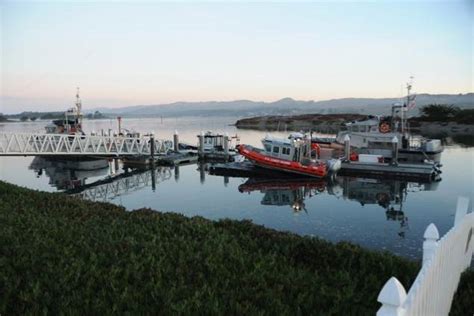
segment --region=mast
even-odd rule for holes
[[[76,110],[76,117],[80,128],[82,129],[82,114],[81,109],[82,111],[82,105],[81,100],[79,95],[80,89],[81,88],[77,87],[76,98],[76,104],[75,102]]]
[[[401,131],[403,135],[406,131],[406,113],[405,113],[410,105],[411,95],[411,91],[413,83],[413,76],[410,76],[410,80],[407,84],[406,86],[407,88],[407,99],[404,107],[402,110],[401,118],[402,122],[402,129]]]

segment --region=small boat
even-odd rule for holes
[[[270,137],[268,134],[262,141],[264,149],[259,149],[249,145],[238,145],[238,152],[257,166],[268,169],[318,178],[323,178],[327,176],[330,171],[337,171],[340,167],[340,161],[333,159],[327,162],[315,159],[316,154],[312,148],[310,138],[305,135],[298,133],[292,133],[288,139],[281,139]]]
[[[240,141],[238,135],[232,136],[216,133],[209,131],[196,136],[198,137],[198,154],[200,159],[207,160],[219,161],[223,160],[228,161],[233,161],[236,154],[236,148]]]
[[[235,152],[235,147],[240,143],[240,139],[238,135],[232,136],[216,133],[211,132],[213,131],[208,131],[205,133],[197,136],[199,140],[198,149],[202,150],[205,153],[209,153],[224,152],[226,145],[229,152]]]

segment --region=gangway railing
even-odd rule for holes
[[[151,137],[142,137],[86,135],[79,135],[32,133],[10,133],[0,132],[0,156],[96,156],[109,157],[132,156],[150,156],[152,153],[158,155],[165,154],[172,149],[172,142]]]

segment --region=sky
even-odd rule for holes
[[[1,70],[0,93],[0,112],[63,110],[73,105],[76,88],[80,86],[84,109],[98,107],[118,107],[143,104],[157,104],[184,101],[238,100],[273,101],[286,97],[302,100],[320,100],[349,97],[398,97],[402,95],[402,88],[410,76],[414,76],[414,91],[421,93],[465,93],[473,91],[473,37],[474,1],[418,1],[247,3],[235,1],[226,3],[212,2],[160,2],[62,1],[48,2],[0,1],[0,64]]]

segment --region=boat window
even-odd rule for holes
[[[264,144],[265,151],[270,152],[271,152],[271,145],[269,144]]]
[[[273,149],[273,153],[277,153],[278,155],[280,147],[276,146],[274,146]]]
[[[282,149],[282,154],[286,155],[290,155],[290,148],[284,147]]]

